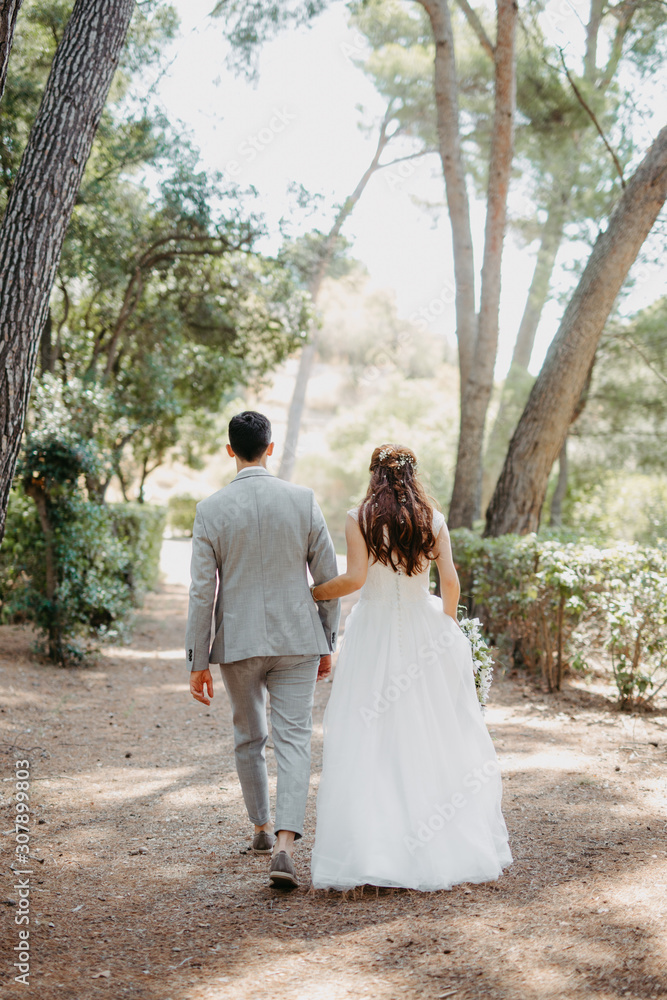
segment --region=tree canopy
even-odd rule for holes
[[[284,263],[256,252],[263,224],[253,212],[251,198],[199,166],[199,156],[181,122],[170,122],[162,109],[137,87],[137,77],[150,63],[159,64],[178,24],[174,7],[155,1],[138,6],[81,184],[65,241],[40,346],[39,380],[44,392],[67,403],[68,412],[77,416],[79,434],[94,440],[105,456],[104,475],[89,478],[91,490],[101,499],[112,475],[117,474],[124,495],[141,497],[146,476],[177,447],[186,462],[196,463],[215,440],[216,416],[225,400],[242,384],[259,380],[303,340],[309,317],[307,298]],[[73,3],[27,2],[19,24],[0,119],[0,153],[4,199],[10,191],[54,55]]]

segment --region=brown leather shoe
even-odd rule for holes
[[[264,855],[271,854],[276,838],[270,833],[266,831],[261,831],[254,835],[251,849],[254,854]]]
[[[284,851],[279,851],[272,859],[269,873],[270,883],[273,888],[290,891],[299,886],[294,865],[290,856]]]

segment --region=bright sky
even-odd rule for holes
[[[187,123],[207,167],[225,171],[242,186],[254,185],[260,194],[258,205],[273,230],[288,209],[287,188],[292,181],[325,195],[327,205],[339,204],[353,189],[372,156],[376,139],[359,131],[360,103],[374,116],[382,111],[382,100],[360,70],[351,61],[349,53],[359,48],[357,38],[347,25],[345,6],[338,2],[308,28],[283,32],[262,50],[258,83],[254,85],[228,71],[225,64],[226,47],[219,22],[208,19],[214,0],[174,0],[183,24],[169,69],[158,85],[159,95],[171,115]],[[430,156],[410,164],[402,178],[397,168],[375,174],[343,232],[352,242],[352,254],[366,265],[374,285],[394,291],[399,313],[407,318],[425,317],[433,330],[454,337],[454,315],[450,291],[453,276],[450,229],[444,212],[435,220],[414,201],[442,202],[445,189],[438,157]],[[506,242],[497,377],[506,373],[532,273],[535,248],[522,249],[510,233]],[[557,36],[570,39],[580,30],[579,0],[551,0],[546,9]],[[546,306],[531,367],[538,370],[563,308],[555,299]],[[635,309],[666,293],[657,269],[646,271],[631,298]],[[481,258],[485,206],[472,203],[472,222],[478,262]],[[561,271],[556,286],[569,287],[571,279]]]

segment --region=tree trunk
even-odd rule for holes
[[[57,346],[53,342],[53,323],[51,310],[49,308],[40,339],[40,347],[39,349],[41,374],[55,372],[55,364],[57,357]]]
[[[515,71],[515,36],[517,9],[516,0],[497,0],[497,38],[495,48],[495,101],[488,188],[484,254],[481,278],[480,308],[474,358],[466,381],[462,382],[461,421],[455,477],[448,521],[451,528],[472,527],[473,521],[480,516],[481,507],[482,462],[486,416],[493,386],[494,369],[497,354],[502,255],[506,222],[507,198],[512,164],[516,78]]]
[[[661,130],[625,189],[604,233],[599,236],[577,287],[566,309],[559,328],[512,439],[502,472],[487,512],[485,535],[496,536],[513,532],[523,534],[537,530],[551,468],[562,447],[593,362],[601,334],[617,296],[640,249],[667,198],[667,131],[666,127]]]
[[[458,346],[461,392],[467,383],[473,363],[477,333],[477,319],[475,307],[475,278],[473,249],[465,171],[461,148],[459,121],[458,90],[453,33],[448,0],[420,0],[430,19],[435,46],[434,82],[439,150],[443,168],[448,209],[452,233],[455,286],[456,332]]]
[[[527,400],[533,382],[527,374],[541,316],[548,297],[555,262],[563,239],[564,227],[581,160],[581,135],[574,135],[568,140],[570,148],[559,153],[559,161],[552,170],[553,186],[529,292],[514,348],[511,366],[504,385],[497,415],[489,437],[483,468],[482,505],[487,506],[497,482],[512,434]],[[597,77],[596,57],[602,10],[601,0],[591,0],[589,20],[586,29],[586,56],[584,62],[584,78],[593,85]],[[601,94],[612,79],[605,74],[605,79],[597,86]],[[622,48],[623,35],[617,33],[615,43]]]
[[[302,348],[295,385],[289,411],[285,442],[281,457],[278,475],[281,479],[289,481],[292,477],[296,461],[298,444],[308,385],[317,351],[317,345],[315,333],[311,330],[311,340]]]
[[[560,527],[562,524],[562,505],[567,492],[568,474],[567,436],[564,441],[558,458],[559,464],[559,469],[557,483],[551,501],[550,516],[549,527]]]
[[[380,167],[380,158],[391,137],[386,134],[391,117],[391,104],[383,120],[375,153],[371,162],[352,193],[343,203],[331,229],[325,239],[319,261],[308,288],[313,305],[317,303],[322,284],[333,258],[342,227],[361,197],[371,177]],[[317,342],[315,330],[311,329],[309,342],[302,349],[296,381],[289,411],[285,442],[278,473],[279,478],[289,481],[292,477],[296,461],[299,438],[308,385],[317,350]]]
[[[597,51],[598,37],[603,15],[604,4],[604,0],[591,0],[589,20],[586,31],[586,48],[584,60],[584,77],[594,83],[597,73]]]
[[[64,654],[62,642],[62,631],[58,623],[57,604],[58,572],[55,551],[55,540],[53,527],[50,520],[48,498],[40,482],[29,482],[26,486],[26,494],[32,498],[35,503],[44,538],[45,592],[46,599],[52,607],[52,613],[48,630],[48,646],[49,658],[55,663],[64,663]]]
[[[572,191],[575,184],[580,156],[581,137],[576,137],[569,151],[572,157],[569,172],[559,185],[555,176],[553,196],[549,204],[528,297],[513,352],[512,365],[517,365],[527,370],[529,365],[538,325],[548,294],[555,261],[563,238],[563,231]],[[601,23],[603,0],[591,0],[589,21],[586,28],[586,53],[584,61],[584,78],[593,85],[597,74],[596,64],[598,37]]]
[[[0,541],[3,537],[8,496],[19,451],[39,340],[46,319],[51,291],[65,235],[88,156],[119,58],[135,4],[133,0],[77,0],[52,64],[41,106],[32,129],[10,197],[0,235]]]
[[[23,0],[0,0],[0,98],[2,97],[5,87],[10,53],[11,51],[16,22]]]
[[[483,467],[482,506],[487,507],[497,482],[512,434],[527,400],[533,381],[527,375],[539,322],[548,297],[555,262],[563,239],[564,227],[581,160],[581,135],[575,135],[568,140],[570,148],[560,153],[559,161],[552,170],[553,185],[529,291],[513,352],[512,362],[503,389],[498,411],[489,437]],[[589,21],[586,30],[586,52],[584,76],[593,86],[597,74],[596,56],[602,9],[601,0],[591,0]]]
[[[529,366],[537,330],[543,309],[547,299],[556,258],[562,242],[565,219],[574,182],[569,182],[560,189],[556,189],[552,200],[549,205],[547,218],[544,224],[530,287],[513,352],[512,364],[527,370]]]
[[[555,187],[543,228],[532,280],[514,348],[512,362],[504,384],[497,413],[489,434],[483,465],[482,506],[487,506],[497,482],[512,434],[527,400],[533,381],[528,374],[528,368],[542,312],[548,296],[555,261],[562,242],[565,218],[573,184],[572,179],[560,187]]]

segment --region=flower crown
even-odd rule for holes
[[[381,462],[385,461],[389,458],[393,458],[401,468],[409,464],[414,468],[416,466],[416,462],[412,455],[404,452],[393,453],[393,452],[387,449],[382,449],[378,455],[378,461]]]

